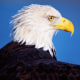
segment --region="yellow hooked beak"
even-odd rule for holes
[[[62,18],[61,21],[63,23],[60,24],[56,24],[51,26],[57,27],[58,30],[63,30],[69,32],[71,32],[71,37],[73,35],[74,31],[74,27],[72,23],[72,22],[65,18]]]

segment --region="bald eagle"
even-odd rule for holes
[[[74,32],[74,27],[72,23],[67,19],[63,17],[62,16],[59,11],[52,7],[48,5],[43,5],[31,4],[33,5],[26,6],[20,10],[19,10],[17,14],[12,17],[14,18],[11,22],[13,25],[14,26],[11,34],[13,35],[13,37],[12,41],[5,46],[1,49],[0,50],[0,80],[80,80],[80,67],[79,65],[75,65],[63,62],[61,62],[57,61],[55,52],[55,48],[52,42],[52,38],[55,33],[59,30],[63,30],[69,32],[71,32],[71,36]]]

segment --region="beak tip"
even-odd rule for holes
[[[74,31],[71,32],[71,38],[74,33]]]

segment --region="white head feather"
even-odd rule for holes
[[[51,55],[52,55],[51,48],[55,49],[54,48],[52,42],[52,38],[54,33],[57,31],[55,27],[51,27],[50,25],[51,23],[53,24],[57,23],[61,23],[61,14],[54,8],[50,6],[46,5],[47,6],[43,5],[39,5],[35,4],[33,6],[33,4],[29,6],[27,6],[25,7],[18,12],[19,13],[12,17],[15,19],[10,23],[13,23],[14,24],[13,33],[13,41],[21,42],[22,45],[25,41],[26,45],[35,45],[36,48],[43,48],[45,50],[49,50]],[[52,16],[57,17],[53,20],[55,21],[49,21],[48,18],[50,16]]]

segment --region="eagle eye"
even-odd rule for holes
[[[48,19],[49,21],[53,21],[54,20],[54,16],[49,16]]]

